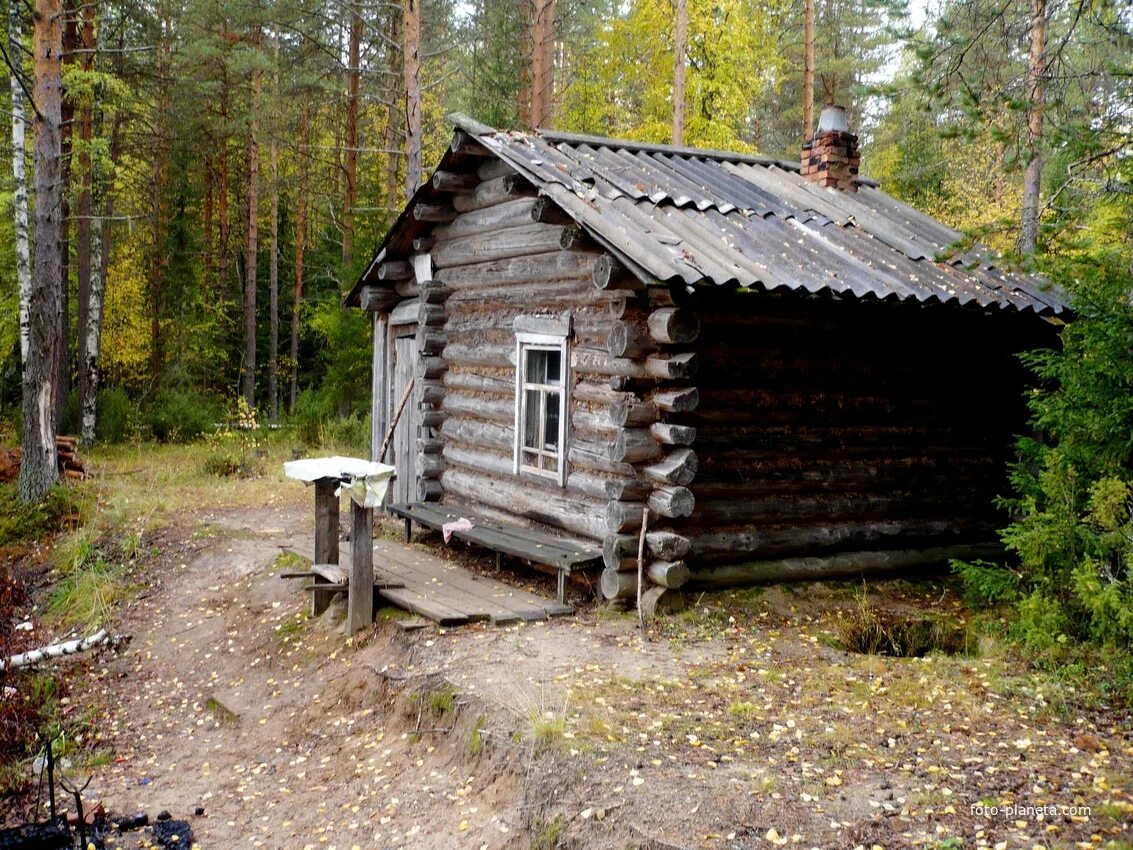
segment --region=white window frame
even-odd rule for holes
[[[560,486],[565,486],[567,469],[566,459],[568,450],[567,442],[569,411],[569,393],[570,383],[568,338],[564,335],[557,335],[533,333],[516,333],[515,425],[514,438],[513,469],[516,475],[527,473],[556,480]],[[541,469],[524,463],[523,456],[524,451],[523,440],[526,418],[526,392],[529,388],[545,390],[557,390],[560,395],[560,410],[558,426],[558,447],[557,468],[553,470]],[[527,357],[525,353],[530,350],[559,351],[561,360],[560,379],[555,384],[533,385],[526,380]]]

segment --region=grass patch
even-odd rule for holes
[[[484,743],[484,730],[486,726],[486,717],[482,714],[477,717],[470,734],[469,741],[469,754],[473,756],[477,756],[483,751]]]
[[[90,511],[91,501],[88,491],[80,485],[62,483],[52,488],[41,502],[27,504],[18,498],[18,485],[14,483],[0,484],[0,545],[19,545],[36,543],[46,537],[67,529],[82,525]]]
[[[455,704],[456,690],[451,684],[446,684],[442,689],[433,693],[430,698],[429,703],[429,707],[431,714],[435,717],[442,717],[447,713],[451,712]]]
[[[965,631],[954,619],[938,616],[905,616],[879,611],[871,605],[863,591],[858,609],[840,623],[838,645],[846,651],[869,655],[879,655],[907,658],[918,658],[933,654],[961,655],[969,649]]]
[[[116,604],[129,594],[128,566],[111,562],[102,557],[95,557],[93,561],[71,570],[56,584],[49,595],[45,610],[47,617],[63,628],[84,627],[89,630],[107,624]]]
[[[223,725],[228,725],[237,722],[239,718],[237,714],[229,709],[213,696],[206,699],[205,706],[208,711],[214,715],[219,723]]]
[[[299,613],[282,621],[276,626],[274,630],[281,643],[286,643],[299,637],[302,633],[306,624],[309,619],[308,615],[304,613]]]
[[[557,815],[550,821],[541,821],[537,824],[531,845],[531,850],[556,850],[565,833],[566,823],[562,815]]]

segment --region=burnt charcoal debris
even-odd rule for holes
[[[124,832],[139,829],[149,824],[149,816],[144,812],[138,812],[135,815],[118,819],[114,821],[115,828],[120,832]]]
[[[29,824],[11,829],[0,830],[0,850],[60,850],[73,847],[73,837],[64,817],[49,821]]]
[[[160,820],[154,823],[153,830],[154,838],[159,846],[168,850],[190,848],[193,843],[193,835],[192,830],[187,821],[174,819]]]

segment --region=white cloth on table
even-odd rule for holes
[[[287,477],[309,483],[327,479],[336,479],[340,481],[336,496],[344,489],[350,494],[352,500],[361,507],[370,508],[380,507],[384,499],[391,479],[395,471],[394,466],[349,457],[334,456],[325,458],[308,458],[284,463],[284,472]]]

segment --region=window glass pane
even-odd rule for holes
[[[545,423],[544,448],[549,451],[558,452],[560,406],[561,395],[556,392],[547,392],[545,398]]]
[[[562,371],[561,366],[562,357],[560,350],[543,352],[546,356],[546,383],[560,383]]]
[[[550,352],[539,350],[528,349],[527,354],[527,360],[526,365],[527,369],[525,379],[527,384],[542,384],[547,382],[547,359]]]
[[[539,426],[542,413],[541,408],[541,392],[534,390],[525,390],[525,401],[526,409],[525,413],[523,446],[530,448],[539,448]]]

